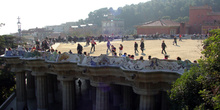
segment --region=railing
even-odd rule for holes
[[[13,92],[4,103],[0,106],[0,110],[5,110],[6,108],[6,106],[7,108],[9,104],[13,101],[16,96],[15,92]]]

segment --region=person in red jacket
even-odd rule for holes
[[[92,47],[91,46],[90,54],[92,51],[93,48],[93,52],[95,52],[95,48],[96,42],[95,43],[94,39],[92,39],[91,44]]]
[[[121,43],[119,49],[119,54],[122,54],[123,50],[123,45]]]
[[[183,36],[180,34],[179,35],[179,41],[182,41],[181,37]]]

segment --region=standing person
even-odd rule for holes
[[[142,42],[144,42],[144,38],[142,36],[141,41]]]
[[[106,53],[108,54],[108,49],[111,53],[110,45],[111,47],[111,44],[109,40],[108,39],[107,45],[107,49]]]
[[[123,45],[121,43],[119,49],[119,54],[122,54],[123,49]]]
[[[115,49],[114,45],[111,45],[112,51],[112,56],[114,56],[116,52],[116,47]]]
[[[143,54],[144,48],[144,42],[141,41],[140,47]]]
[[[83,47],[79,44],[78,43],[77,50],[78,54],[82,54]]]
[[[166,43],[165,45],[164,39],[161,46],[162,48],[162,53],[161,51],[162,55],[164,50],[165,54],[167,54],[165,49],[166,47]]]
[[[180,34],[179,35],[179,41],[182,41],[181,37],[183,36]]]
[[[91,47],[92,45],[90,52],[91,54],[92,50],[93,48],[93,52],[95,52],[95,48],[96,42],[94,41],[94,37],[91,42]]]
[[[135,52],[136,54],[136,50],[138,53],[138,44],[135,42],[134,46]]]
[[[174,37],[173,46],[175,42],[176,46],[177,44],[177,39],[175,35]]]

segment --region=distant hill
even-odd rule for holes
[[[77,23],[90,23],[97,24],[100,28],[101,26],[101,21],[108,18],[105,16],[109,14],[115,15],[115,17],[122,19],[125,21],[125,34],[134,34],[135,30],[134,26],[145,22],[157,20],[163,18],[175,20],[180,22],[181,21],[186,21],[188,20],[189,12],[189,7],[190,5],[195,6],[202,6],[207,4],[213,8],[213,11],[220,11],[220,0],[152,0],[144,3],[140,3],[136,5],[132,4],[133,5],[127,5],[123,7],[118,8],[117,10],[113,10],[112,8],[102,8],[89,13],[88,16],[89,16],[86,20],[81,20]]]

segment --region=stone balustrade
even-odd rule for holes
[[[59,55],[54,53],[42,52],[34,51],[36,52],[26,52],[22,54],[19,54],[12,56],[6,54],[1,57],[6,58],[7,64],[12,64],[12,71],[18,74],[24,71],[31,71],[31,74],[36,77],[37,81],[37,96],[38,110],[48,110],[47,82],[48,74],[56,75],[58,80],[62,82],[63,86],[62,90],[63,92],[63,110],[73,110],[75,105],[74,94],[75,89],[74,88],[76,78],[81,78],[90,80],[92,86],[96,88],[96,110],[109,110],[106,100],[108,99],[108,93],[101,91],[110,85],[115,84],[133,88],[133,92],[140,95],[140,101],[139,110],[148,110],[153,109],[154,105],[151,101],[153,95],[157,94],[161,91],[166,91],[170,89],[172,82],[176,80],[183,72],[190,68],[191,63],[188,61],[182,61],[166,60],[162,60],[155,58],[151,60],[131,60],[125,57],[117,57],[104,55],[96,56],[85,56],[76,54],[72,54],[64,53]],[[18,93],[25,93],[23,81],[17,85]],[[26,102],[21,98],[17,101],[22,103],[22,105],[16,105],[19,106],[25,106]],[[24,77],[20,78],[21,75],[16,75],[18,83],[18,80],[24,81]],[[131,102],[125,102],[126,104]]]

